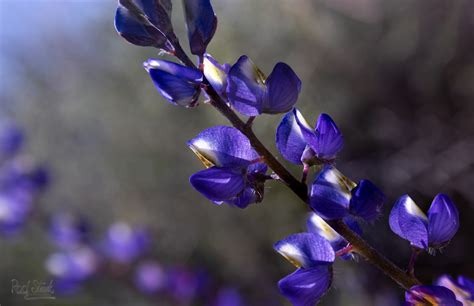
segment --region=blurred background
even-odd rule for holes
[[[130,45],[116,33],[113,24],[116,2],[107,0],[0,0],[0,118],[15,121],[25,131],[27,153],[48,167],[51,184],[35,204],[34,212],[22,231],[12,237],[0,238],[0,305],[174,305],[170,302],[149,299],[115,280],[99,275],[74,294],[62,296],[50,301],[28,301],[11,292],[11,280],[50,280],[44,261],[55,248],[45,233],[42,216],[65,210],[81,213],[90,223],[93,237],[101,238],[110,224],[120,221],[137,226],[147,226],[153,238],[150,255],[164,265],[177,265],[206,270],[216,282],[237,288],[248,305],[289,305],[278,293],[276,282],[294,268],[272,250],[273,243],[289,234],[303,231],[307,212],[291,192],[276,182],[267,183],[264,202],[243,210],[211,204],[188,184],[188,177],[203,167],[185,143],[206,127],[228,123],[206,104],[190,110],[172,106],[159,95],[142,66],[143,60],[157,56],[156,50]],[[314,0],[212,0],[219,22],[217,32],[207,51],[221,62],[234,63],[240,55],[247,54],[267,74],[279,60],[288,63],[304,82],[297,106],[312,123],[321,112],[329,113],[345,135],[345,148],[339,157],[338,168],[355,181],[366,177],[377,184],[389,197],[382,217],[372,226],[364,226],[366,238],[397,264],[406,266],[410,252],[408,244],[390,232],[387,216],[395,199],[408,192],[425,212],[438,192],[450,194],[460,210],[461,228],[449,246],[438,256],[421,255],[417,267],[417,276],[427,284],[442,274],[474,276],[472,256],[474,228],[470,223],[474,215],[474,2],[469,0]],[[335,284],[322,301],[322,305],[400,305],[404,292],[377,270],[361,260],[358,264],[338,261],[335,266]],[[263,115],[254,124],[256,132],[275,153],[274,134],[281,117]],[[181,2],[173,1],[174,26],[183,46],[187,45]],[[298,176],[301,169],[280,159]]]

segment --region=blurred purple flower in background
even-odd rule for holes
[[[0,155],[2,160],[6,158],[16,154],[21,148],[24,142],[24,134],[20,128],[16,125],[9,121],[5,121],[0,124]]]
[[[168,283],[167,275],[161,265],[156,262],[152,261],[146,261],[138,264],[134,272],[134,279],[135,285],[139,291],[148,294],[154,294],[166,288]]]
[[[208,305],[235,305],[230,303],[239,301],[237,292],[229,292],[227,296],[223,290],[221,297],[220,286],[216,286],[211,277],[204,269],[193,269],[183,266],[164,266],[154,259],[149,258],[137,262],[133,262],[148,251],[151,241],[151,235],[142,228],[134,228],[124,222],[116,222],[109,226],[105,238],[98,243],[92,240],[90,236],[90,226],[85,218],[68,212],[61,212],[53,215],[49,218],[49,230],[50,238],[61,250],[48,256],[45,262],[46,269],[54,278],[54,287],[59,294],[73,294],[78,292],[87,282],[92,281],[96,275],[102,278],[106,277],[123,282],[151,298],[157,298],[157,302],[164,300],[186,305],[190,303],[207,301]],[[129,277],[131,282],[127,282]],[[215,304],[219,300],[219,304]]]
[[[12,196],[6,195],[0,195],[0,231],[2,235],[9,236],[17,233],[23,226],[31,210],[31,203],[26,200],[16,198]]]
[[[101,249],[105,256],[119,263],[129,263],[145,253],[149,249],[151,241],[148,231],[143,228],[132,228],[129,224],[121,222],[116,222],[110,226],[101,245]]]
[[[172,267],[167,270],[168,284],[168,293],[175,299],[181,303],[188,303],[194,299],[199,293],[200,284],[200,280],[197,274],[183,267]]]
[[[32,211],[34,202],[41,191],[43,191],[48,183],[49,179],[48,173],[44,167],[36,165],[30,157],[26,155],[20,155],[24,139],[23,133],[17,126],[8,121],[0,126],[0,154],[1,158],[0,163],[0,233],[7,236],[18,233],[25,223]]]
[[[88,246],[82,246],[76,248],[54,253],[47,258],[45,264],[47,270],[55,279],[55,289],[62,294],[68,294],[76,292],[80,287],[82,283],[94,275],[97,271],[99,264],[99,258],[96,252]]]
[[[217,295],[215,303],[213,306],[244,306],[245,304],[239,292],[234,288],[229,288],[231,287],[227,288],[224,288],[220,289]]]
[[[87,220],[83,217],[77,215],[70,212],[59,212],[61,213],[56,213],[51,216],[49,221],[49,232],[51,240],[60,248],[71,248],[76,247],[89,241],[90,228]]]

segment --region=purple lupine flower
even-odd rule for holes
[[[244,302],[241,295],[240,294],[235,288],[226,287],[221,289],[218,291],[215,302],[212,306],[244,306]]]
[[[85,218],[75,215],[69,212],[62,212],[54,214],[50,219],[49,230],[49,235],[52,241],[58,246],[62,248],[73,248],[87,242],[90,231],[89,225]]]
[[[0,191],[7,192],[17,192],[28,193],[32,197],[41,191],[45,189],[49,182],[49,174],[45,167],[36,165],[29,158],[16,158],[3,165],[2,169],[0,169]]]
[[[268,78],[255,65],[247,56],[243,55],[238,60],[230,69],[228,75],[227,96],[232,106],[241,113],[248,116],[256,116],[263,113],[274,114],[287,112],[293,107],[297,100],[301,87],[301,81],[292,69],[286,64],[281,62],[276,64]]]
[[[206,53],[203,60],[203,71],[204,75],[211,85],[216,91],[218,93],[225,98],[226,97],[227,77],[228,73],[230,69],[230,64],[224,64],[222,65],[217,62],[211,55]]]
[[[90,278],[96,273],[99,263],[99,258],[95,252],[89,247],[80,247],[61,252],[54,253],[49,256],[44,264],[47,270],[55,279],[55,290],[61,293],[71,293],[76,291],[84,281]]]
[[[258,162],[258,155],[252,147],[247,137],[235,128],[224,126],[217,126],[205,130],[196,137],[188,142],[188,145],[208,169],[203,170],[196,173],[190,177],[190,182],[192,186],[207,198],[217,204],[226,203],[241,208],[245,208],[250,204],[262,201],[264,184],[267,167],[264,163]]]
[[[31,211],[32,202],[31,202],[30,198],[26,198],[20,194],[0,194],[0,234],[7,236],[11,236],[17,234],[23,227]]]
[[[134,273],[134,282],[137,289],[144,293],[149,294],[153,294],[158,292],[163,289],[167,286],[167,276],[163,268],[157,263],[153,261],[147,261],[139,264],[136,269]]]
[[[0,158],[3,159],[0,169],[0,233],[7,236],[16,234],[22,228],[31,212],[34,200],[38,193],[43,190],[49,181],[49,177],[45,168],[37,165],[28,157],[16,155],[22,146],[24,138],[22,131],[16,126],[9,122],[2,122],[2,127],[0,127]]]
[[[311,233],[301,233],[291,235],[275,244],[274,249],[299,269],[282,279],[278,282],[280,292],[296,306],[304,306],[315,305],[328,290],[332,281],[332,264],[335,258],[335,254],[329,242],[322,237]]]
[[[341,236],[323,219],[315,213],[311,213],[307,221],[307,231],[318,235],[326,239],[331,245],[335,253],[341,252],[342,251],[350,246],[349,242],[347,241]],[[349,216],[342,220],[355,232],[359,235],[362,235],[362,230],[356,220],[355,220]],[[346,260],[354,258],[354,254],[350,251],[341,255],[341,258]]]
[[[14,124],[10,122],[3,122],[0,126],[0,158],[7,158],[12,156],[18,153],[22,146],[24,142],[24,136],[23,132],[19,127]]]
[[[457,300],[455,294],[450,290],[445,287],[441,286],[427,285],[419,285],[411,288],[405,295],[406,305],[413,306],[435,305],[452,306],[462,306],[462,303]]]
[[[276,144],[278,149],[284,158],[293,163],[298,164],[305,164],[309,165],[325,163],[330,163],[335,159],[337,154],[343,148],[343,136],[334,122],[328,114],[321,114],[317,121],[315,130],[310,126],[296,107],[292,111],[287,113],[283,118],[277,129],[276,138]]]
[[[191,301],[196,298],[199,293],[199,279],[197,275],[191,271],[181,267],[173,267],[167,271],[168,285],[167,289],[170,295],[180,302],[185,303]]]
[[[22,228],[31,212],[35,196],[43,189],[47,181],[47,176],[44,168],[35,166],[31,161],[19,158],[10,161],[3,165],[2,169],[0,169],[0,232],[5,235],[8,236],[18,233]]]
[[[210,0],[184,0],[183,2],[184,6],[189,40],[191,53],[195,55],[201,56],[205,53],[207,46],[211,40],[217,28],[217,18],[214,13]]]
[[[115,27],[118,33],[130,43],[141,46],[152,46],[170,52],[174,52],[174,48],[173,44],[176,40],[171,23],[171,12],[172,6],[170,0],[119,0],[119,5],[116,11],[115,20]]]
[[[178,106],[191,107],[196,106],[201,91],[200,87],[203,80],[203,76],[202,72],[196,69],[187,67],[173,62],[157,59],[150,59],[143,63],[145,69],[149,74],[154,84],[162,96],[171,103]]]
[[[111,225],[108,230],[106,237],[102,244],[102,249],[105,255],[116,262],[124,263],[128,263],[140,256],[150,247],[150,238],[148,232],[141,228],[132,228],[129,224],[118,222]]]
[[[428,217],[424,214],[412,199],[407,195],[401,196],[394,205],[390,214],[389,222],[391,230],[402,238],[409,241],[414,246],[421,249],[434,249],[444,247],[453,238],[459,227],[459,214],[457,208],[449,197],[443,194],[438,194],[433,200],[428,212]]]
[[[328,220],[341,219],[349,215],[362,218],[368,222],[374,221],[380,213],[386,198],[384,194],[374,184],[367,180],[361,180],[357,185],[342,174],[334,167],[330,165],[325,165],[314,181],[311,187],[310,198],[310,206],[315,212],[323,218]]]
[[[447,275],[440,276],[435,282],[436,285],[445,287],[451,290],[455,295],[457,300],[461,301],[465,306],[474,304],[474,281],[468,278],[463,276],[459,276],[456,280],[451,277]]]

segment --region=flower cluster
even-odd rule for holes
[[[105,274],[112,278],[123,279],[128,285],[128,278],[136,290],[159,301],[166,299],[174,304],[187,305],[198,303],[215,306],[244,306],[245,302],[238,290],[231,286],[217,284],[205,270],[179,266],[164,266],[150,255],[152,237],[147,229],[140,227],[133,227],[123,221],[111,224],[101,239],[93,238],[91,225],[85,217],[80,214],[62,210],[47,217],[47,231],[50,241],[57,248],[45,260],[45,268],[54,279],[54,289],[56,294],[72,294],[79,290],[88,282]],[[21,153],[25,136],[21,130],[10,121],[3,121],[0,126],[0,234],[10,237],[22,229],[32,211],[34,202],[39,194],[47,185],[48,177],[44,168],[33,163],[31,157]]]
[[[358,237],[362,235],[358,222],[374,223],[380,215],[386,199],[384,193],[369,180],[364,179],[356,183],[341,173],[335,166],[337,155],[344,146],[343,136],[333,119],[328,114],[321,114],[313,128],[295,107],[301,88],[301,81],[291,67],[284,63],[277,63],[268,77],[246,55],[242,55],[233,65],[220,63],[207,53],[206,49],[216,30],[216,18],[209,0],[184,0],[187,27],[191,52],[199,58],[196,64],[189,59],[179,44],[170,21],[171,2],[162,0],[120,0],[115,19],[116,30],[126,39],[136,45],[157,47],[162,51],[176,56],[183,64],[159,59],[148,59],[144,66],[161,95],[172,104],[187,107],[196,107],[203,91],[209,102],[230,119],[235,127],[219,126],[206,129],[187,143],[207,169],[198,172],[190,177],[191,185],[208,199],[217,204],[224,203],[241,208],[263,201],[265,182],[270,179],[279,179],[289,185],[275,169],[282,167],[278,162],[268,158],[270,153],[255,146],[257,142],[251,128],[255,117],[264,114],[285,114],[276,130],[276,147],[283,157],[292,164],[302,165],[302,184],[306,184],[310,168],[314,167],[317,172],[306,196],[298,193],[303,200],[307,197],[309,206],[313,213],[308,221],[308,232],[291,235],[275,244],[274,248],[298,268],[279,282],[280,292],[295,305],[307,306],[314,305],[331,286],[332,278],[332,265],[336,258],[351,259],[357,253],[364,256],[364,249],[354,247],[330,226],[331,222],[341,222]],[[390,216],[390,227],[399,236],[409,241],[419,251],[445,247],[459,228],[458,212],[453,202],[445,195],[437,195],[426,217],[408,196],[403,197],[395,203]],[[406,297],[407,303],[415,304],[433,302],[445,305],[457,304],[455,294],[447,287],[418,285],[409,289]],[[249,117],[246,124],[235,114]],[[268,168],[276,172],[267,175]]]
[[[7,236],[14,235],[20,231],[34,208],[34,204],[38,196],[44,189],[48,182],[48,174],[43,166],[36,165],[30,156],[22,152],[24,141],[24,134],[16,125],[9,121],[0,122],[0,234]]]
[[[152,239],[149,231],[140,227],[133,227],[123,222],[112,223],[102,238],[98,240],[92,237],[91,226],[83,216],[69,212],[60,212],[51,216],[49,222],[49,237],[59,250],[49,255],[45,262],[45,267],[54,278],[55,291],[60,294],[71,294],[76,292],[86,283],[97,277],[106,275],[119,280],[130,281],[136,290],[152,298],[171,300],[174,304],[185,305],[205,301],[206,305],[221,306],[244,306],[244,300],[235,288],[217,286],[203,269],[195,269],[179,266],[165,266],[161,264],[149,254]]]

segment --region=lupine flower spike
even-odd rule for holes
[[[273,248],[297,267],[296,271],[280,280],[278,284],[281,293],[296,306],[314,306],[331,286],[333,274],[332,265],[336,256],[349,260],[357,253],[378,267],[392,265],[384,256],[347,235],[347,240],[336,232],[326,221],[341,220],[358,235],[362,234],[358,221],[373,222],[379,217],[386,197],[370,180],[352,181],[335,168],[335,160],[344,144],[342,133],[329,115],[322,113],[313,128],[295,107],[301,88],[301,81],[291,67],[281,62],[277,63],[268,77],[244,54],[233,65],[221,64],[205,51],[216,31],[217,21],[210,0],[183,0],[190,50],[198,59],[197,66],[190,60],[181,47],[171,25],[171,0],[119,0],[115,18],[115,26],[119,34],[131,43],[141,46],[152,46],[175,56],[186,65],[159,59],[150,59],[143,64],[160,94],[172,104],[185,107],[195,107],[202,92],[214,99],[211,104],[221,111],[236,127],[218,126],[206,129],[187,144],[207,168],[190,176],[190,184],[206,198],[219,205],[223,203],[241,208],[263,201],[264,183],[268,178],[280,176],[300,198],[306,200],[306,193],[295,187],[298,182],[264,149],[260,150],[261,156],[254,150],[248,137],[256,137],[246,131],[257,115],[286,113],[276,131],[276,146],[283,157],[291,163],[304,166],[301,187],[305,188],[310,166],[317,166],[320,171],[310,186],[309,205],[313,212],[307,222],[307,232],[291,235],[275,244]],[[452,239],[459,226],[458,210],[447,196],[441,194],[436,196],[426,216],[407,195],[396,202],[390,215],[390,227],[396,234],[410,242],[415,249],[407,273],[398,268],[383,270],[406,289],[406,305],[461,305],[460,301],[472,306],[474,287],[472,280],[460,276],[456,281],[448,277],[440,278],[434,286],[419,285],[419,281],[413,276],[415,257],[423,248],[429,251],[443,247]],[[115,224],[103,244],[106,255],[116,261],[128,264],[142,254],[146,246],[142,235],[123,224]],[[177,269],[166,273],[166,290],[171,291],[174,299],[182,304],[188,303],[200,290],[198,277],[187,271]],[[164,289],[163,272],[158,264],[148,263],[140,266],[135,275],[136,284],[141,291],[152,294]],[[65,254],[52,259],[48,266],[56,277],[68,279],[68,275],[80,275],[79,279],[92,273],[75,272],[74,256]],[[242,302],[239,295],[230,290],[213,295],[213,306],[240,306]],[[58,223],[57,230],[65,240],[80,240],[74,231],[69,231],[69,224]],[[0,209],[13,198],[0,196]],[[268,176],[265,161],[269,162],[276,175]],[[245,124],[232,110],[249,117]],[[65,265],[63,270],[58,269],[58,262]],[[4,223],[0,214],[0,229]]]
[[[449,197],[443,194],[438,194],[434,199],[428,211],[428,218],[409,196],[405,195],[398,199],[391,211],[389,221],[391,230],[402,238],[410,241],[412,246],[430,251],[446,246],[456,233],[459,227],[459,216],[457,208]]]
[[[297,100],[301,87],[301,81],[292,69],[286,64],[281,62],[276,64],[268,78],[247,56],[243,55],[238,60],[230,69],[227,82],[227,96],[231,105],[239,112],[248,116],[256,116],[265,113],[270,114],[283,113],[288,111],[293,107]]]
[[[202,170],[191,176],[190,181],[193,187],[210,200],[217,204],[226,203],[241,208],[245,208],[250,204],[263,201],[263,186],[266,176],[267,167],[264,163],[258,162],[259,157],[250,144],[249,140],[241,132],[234,128],[223,126],[217,126],[207,129],[202,132],[195,138],[189,141],[188,145],[208,169]]]
[[[301,233],[291,235],[275,244],[274,249],[299,269],[280,280],[278,284],[280,291],[285,297],[291,301],[294,306],[308,306],[315,305],[330,287],[332,280],[332,264],[335,258],[335,254],[332,247],[326,239],[312,233]]]
[[[341,219],[349,215],[360,217],[368,222],[374,221],[378,216],[385,201],[385,196],[373,183],[368,180],[362,180],[357,184],[353,182],[342,174],[334,166],[326,165],[321,171],[312,184],[310,194],[310,206],[315,212],[323,218],[328,220]]]

